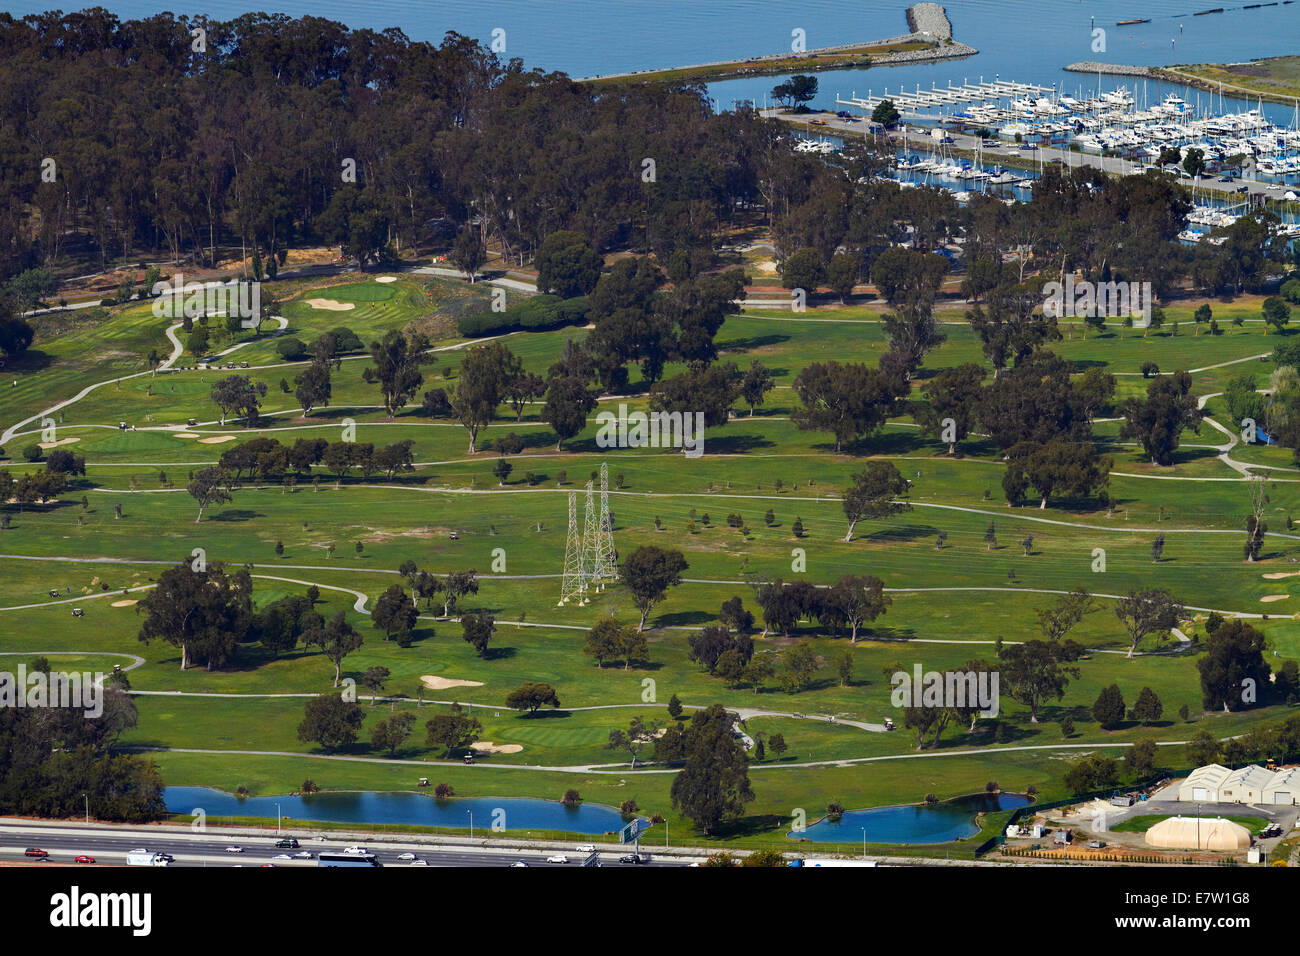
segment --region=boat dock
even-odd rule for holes
[[[1055,93],[1055,89],[1035,84],[1005,81],[984,82],[982,76],[977,84],[965,82],[960,86],[954,86],[951,82],[943,89],[934,84],[928,92],[917,86],[915,92],[908,92],[901,89],[896,93],[890,93],[887,89],[878,94],[870,90],[865,98],[857,96],[856,91],[847,99],[836,96],[837,105],[856,108],[869,114],[881,101],[890,100],[903,115],[920,115],[925,109],[962,104],[996,104],[1002,101],[1032,96],[1037,97]]]

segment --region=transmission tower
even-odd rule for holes
[[[612,584],[618,580],[617,557],[612,534],[612,520],[609,509],[608,496],[608,472],[607,463],[602,463],[600,470],[600,506],[597,553],[597,571],[603,583]]]
[[[576,597],[580,606],[586,603],[586,578],[584,574],[582,541],[579,535],[577,520],[577,492],[570,492],[568,498],[568,526],[561,598],[557,606],[564,606],[571,598]]]
[[[587,587],[591,592],[596,593],[603,589],[603,580],[600,573],[599,562],[599,541],[598,524],[599,520],[595,504],[593,481],[588,481],[586,485],[586,499],[584,517],[584,528],[582,540],[582,561]]]

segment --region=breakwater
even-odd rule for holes
[[[1141,77],[1158,78],[1159,74],[1154,68],[1142,66],[1088,62],[1080,62],[1069,65],[1063,68],[1069,72]]]

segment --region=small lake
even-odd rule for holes
[[[978,794],[930,805],[892,806],[845,812],[839,822],[824,820],[806,828],[802,833],[788,833],[789,838],[805,838],[816,842],[837,843],[862,843],[864,836],[868,844],[918,844],[941,843],[972,837],[980,831],[974,820],[978,813],[1014,809],[1028,805],[1030,801],[1025,795],[1004,793],[995,795]]]
[[[429,795],[411,792],[326,792],[302,796],[289,795],[241,797],[208,788],[167,786],[163,797],[170,812],[188,814],[200,807],[208,816],[262,817],[275,821],[278,807],[284,818],[337,823],[414,825],[469,829],[472,813],[474,829],[489,829],[496,818],[508,830],[548,830],[597,835],[620,830],[624,824],[618,811],[610,806],[587,803],[569,809],[557,802],[523,798],[456,798],[440,801]]]

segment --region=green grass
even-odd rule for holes
[[[353,680],[374,665],[391,670],[386,692],[407,699],[366,709],[361,740],[338,756],[372,758],[368,727],[393,708],[416,709],[422,674],[476,681],[482,685],[425,694],[415,732],[389,765],[330,759],[296,737],[302,697],[138,695],[139,724],[122,741],[133,747],[211,749],[214,755],[153,751],[168,783],[278,793],[295,790],[308,775],[326,789],[405,789],[421,775],[448,780],[461,795],[555,797],[573,785],[589,800],[616,805],[631,795],[685,841],[689,827],[670,807],[671,774],[618,766],[606,772],[536,769],[628,763],[628,754],[605,749],[609,733],[637,716],[662,725],[666,700],[877,722],[894,714],[887,675],[898,668],[961,669],[970,658],[993,659],[995,641],[1037,637],[1033,613],[1073,586],[1108,595],[1162,585],[1193,606],[1263,614],[1271,664],[1300,655],[1300,594],[1272,604],[1259,599],[1292,591],[1300,578],[1264,579],[1300,566],[1300,540],[1280,533],[1300,505],[1300,482],[1271,483],[1265,561],[1241,560],[1246,490],[1212,448],[1225,438],[1207,425],[1185,438],[1171,468],[1153,468],[1136,447],[1118,442],[1118,424],[1098,421],[1094,436],[1115,459],[1112,512],[1082,504],[1009,509],[1001,497],[1001,454],[976,435],[952,459],[905,416],[837,456],[827,435],[798,431],[790,420],[793,378],[813,360],[876,361],[886,348],[876,305],[857,305],[804,315],[752,313],[729,318],[717,340],[725,360],[768,364],[778,384],[760,411],[707,432],[704,457],[688,462],[673,451],[599,449],[594,420],[559,453],[536,404],[517,422],[504,406],[472,456],[462,427],[406,411],[390,421],[361,373],[368,360],[350,357],[334,375],[332,404],[304,419],[277,384],[296,375],[263,336],[233,354],[270,386],[260,427],[220,426],[208,393],[220,372],[175,371],[101,387],[61,412],[59,438],[75,437],[89,469],[60,504],[9,513],[0,543],[0,555],[5,650],[25,654],[67,651],[78,667],[106,669],[130,653],[146,660],[129,674],[134,690],[229,695],[315,694],[330,690],[334,670],[317,652],[300,648],[275,660],[257,644],[242,645],[227,669],[180,671],[177,649],[136,639],[142,619],[134,606],[112,607],[196,548],[232,565],[251,564],[258,606],[318,583],[323,615],[344,611],[366,638],[342,669]],[[1061,701],[1049,700],[1037,724],[1008,696],[1002,702],[1003,742],[996,744],[988,721],[949,729],[937,750],[916,757],[911,732],[874,733],[837,723],[768,715],[749,718],[747,732],[782,733],[790,750],[751,769],[756,798],[740,822],[707,839],[721,845],[803,847],[783,837],[796,807],[817,820],[830,798],[860,808],[980,792],[988,781],[1061,799],[1065,764],[1093,747],[1113,755],[1141,736],[1181,742],[1203,727],[1224,738],[1295,710],[1271,705],[1236,714],[1202,713],[1196,665],[1202,626],[1186,624],[1193,645],[1179,652],[1148,638],[1134,660],[1108,598],[1071,635],[1091,649]],[[848,641],[803,621],[792,636],[758,637],[758,647],[780,653],[794,640],[810,641],[821,662],[809,689],[728,687],[689,661],[688,630],[713,622],[723,601],[737,594],[756,612],[746,576],[831,582],[844,573],[875,573],[891,588],[892,606],[853,649],[853,679],[842,687],[835,664]],[[622,587],[609,588],[585,608],[555,606],[565,540],[565,501],[605,462],[620,554],[649,543],[683,550],[691,569],[650,615],[650,663],[598,669],[581,651],[584,630],[603,612],[634,620],[633,602]],[[357,441],[413,440],[418,469],[391,484],[322,474],[289,488],[249,481],[199,523],[184,486],[191,470],[216,462],[224,448],[162,430],[197,418],[200,437],[339,438],[344,417],[356,420]],[[1277,342],[1257,325],[1230,326],[1233,309],[1258,313],[1258,304],[1213,305],[1225,336],[1109,329],[1083,337],[1077,329],[1053,347],[1081,369],[1101,363],[1118,375],[1119,397],[1143,392],[1142,364],[1191,369],[1197,394],[1214,392],[1247,368],[1262,382],[1273,366],[1254,360]],[[453,345],[457,310],[482,307],[481,288],[405,278],[384,285],[365,278],[302,287],[283,312],[304,342],[340,324],[367,340],[393,328],[429,330],[438,345]],[[161,329],[143,303],[37,341],[52,363],[0,395],[0,421],[11,423],[91,384],[142,366]],[[439,573],[476,567],[482,587],[463,607],[494,613],[499,626],[487,658],[478,658],[437,604],[423,613],[410,649],[388,642],[353,605],[358,590],[369,609],[406,559]],[[847,544],[839,493],[865,459],[891,459],[912,482],[912,512],[862,525]],[[436,700],[473,704],[487,741],[524,747],[465,767],[429,750],[422,727]],[[1103,731],[1090,718],[1091,703],[1112,682],[1131,704],[1143,686],[1156,690],[1165,706],[1160,722]],[[941,368],[982,359],[978,342],[954,309],[946,343],[928,356],[916,389]],[[528,679],[552,682],[567,710],[529,719],[502,708],[507,693]],[[506,337],[527,368],[542,375],[578,329]],[[515,430],[527,443],[504,490],[492,474],[494,441]],[[461,352],[452,349],[425,371],[425,389],[453,381]],[[1237,446],[1239,460],[1291,467],[1288,451]],[[350,312],[314,311],[301,300],[318,297],[354,302]],[[67,590],[86,617],[48,599],[51,587]],[[968,854],[974,841],[916,852]],[[1162,532],[1167,542],[1159,563],[1150,558],[1151,540]],[[730,512],[742,514],[747,534],[725,527]],[[646,407],[643,393],[604,405]],[[794,548],[803,548],[807,571],[792,571]],[[282,751],[288,756],[236,756],[235,750]],[[1106,572],[1092,571],[1096,548],[1105,550]],[[10,444],[10,455],[35,438],[33,429]],[[997,547],[983,542],[990,521],[996,524]],[[1183,764],[1181,751],[1163,748],[1172,767]],[[1058,723],[1067,716],[1076,730],[1064,740]],[[1206,409],[1226,422],[1220,401]]]

